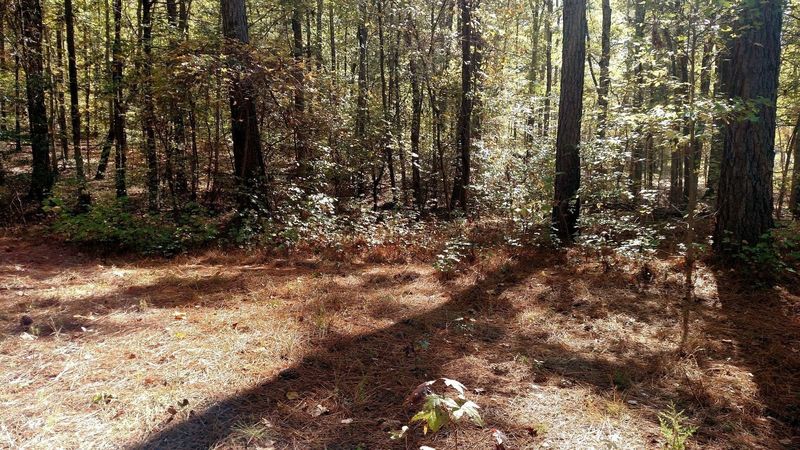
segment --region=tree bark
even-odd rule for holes
[[[81,123],[79,105],[78,83],[77,70],[77,61],[75,45],[74,14],[72,0],[64,0],[64,5],[66,28],[66,41],[68,57],[68,67],[70,102],[70,112],[72,131],[73,153],[76,169],[76,177],[80,190],[83,190],[85,186],[85,172],[81,146]],[[83,199],[88,201],[88,196]]]
[[[598,137],[603,140],[606,136],[607,121],[609,104],[608,98],[610,87],[610,73],[609,69],[610,65],[611,50],[610,45],[611,23],[611,16],[612,12],[610,4],[610,0],[602,0],[602,24],[601,47],[601,55],[599,63],[600,75],[598,93],[598,106],[600,110],[598,116]]]
[[[552,43],[553,34],[552,30],[553,10],[553,0],[545,0],[547,16],[545,22],[545,36],[546,40],[545,61],[545,75],[546,79],[545,90],[544,109],[541,133],[543,137],[549,136],[550,128],[551,103],[553,74],[552,55],[553,41]]]
[[[256,93],[251,80],[241,74],[240,68],[244,63],[240,46],[249,44],[247,16],[245,0],[221,0],[222,30],[226,39],[225,50],[228,57],[228,65],[231,70],[231,84],[229,90],[229,95],[231,114],[231,130],[233,143],[234,167],[238,186],[243,192],[239,195],[247,195],[245,191],[254,189],[265,172],[256,107]],[[245,202],[244,198],[240,197],[240,202]]]
[[[466,211],[467,207],[467,193],[470,183],[470,166],[472,129],[473,95],[472,85],[473,81],[472,24],[473,0],[459,0],[459,8],[461,15],[461,31],[460,35],[461,51],[461,75],[460,106],[457,127],[457,149],[459,156],[451,201],[451,209],[459,207]]]
[[[144,58],[142,69],[141,93],[143,102],[143,109],[142,113],[145,154],[147,166],[148,209],[152,212],[158,211],[160,202],[158,162],[155,133],[155,118],[152,85],[152,9],[154,5],[154,0],[141,0],[142,19],[141,28],[141,42]]]
[[[113,106],[114,135],[115,149],[115,185],[117,198],[127,197],[126,174],[126,160],[127,142],[125,124],[125,107],[123,96],[123,72],[124,64],[122,52],[121,32],[122,18],[122,0],[114,0],[113,6],[114,24],[114,41],[112,47],[112,83],[114,91]]]
[[[731,48],[731,69],[728,85],[730,97],[746,102],[752,109],[749,115],[754,115],[758,120],[751,120],[743,114],[730,120],[725,132],[717,205],[717,218],[714,234],[714,246],[716,251],[725,254],[738,250],[743,246],[756,244],[773,226],[773,185],[774,143],[776,120],[776,105],[780,55],[780,41],[783,13],[781,0],[768,0],[757,5],[742,5],[740,15],[733,28],[737,33]]]
[[[552,222],[557,236],[564,243],[571,243],[578,231],[577,226],[580,210],[580,199],[577,194],[580,184],[580,154],[579,150],[581,134],[582,100],[584,83],[585,55],[585,34],[587,29],[585,0],[565,0],[564,7],[562,61],[558,127],[556,143],[555,192]]]
[[[20,0],[19,5],[20,9],[21,29],[23,40],[23,63],[26,74],[26,86],[27,104],[32,152],[32,171],[29,195],[32,199],[40,201],[50,192],[55,177],[51,169],[47,114],[45,103],[45,95],[46,81],[43,64],[42,45],[43,30],[42,11],[39,0]]]

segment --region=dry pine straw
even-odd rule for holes
[[[783,288],[747,293],[727,274],[700,267],[696,293],[699,298],[690,311],[688,348],[679,355],[681,275],[676,260],[651,261],[647,272],[631,261],[615,261],[610,267],[581,252],[510,255],[504,252],[483,255],[454,280],[441,280],[428,263],[364,263],[370,256],[361,254],[346,262],[321,261],[304,255],[281,260],[256,253],[209,252],[167,260],[126,258],[102,260],[85,256],[72,248],[5,237],[0,243],[0,448],[358,448],[492,448],[491,427],[504,431],[512,448],[656,448],[663,444],[656,415],[673,401],[699,431],[689,442],[695,448],[777,448],[798,446],[800,348],[797,293]],[[425,436],[416,428],[407,442],[389,441],[387,433],[409,417],[402,400],[420,382],[442,376],[458,379],[469,387],[488,425],[483,429],[467,425]],[[19,324],[25,314],[34,321],[29,327]]]

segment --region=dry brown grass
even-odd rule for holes
[[[423,437],[416,429],[408,447],[491,449],[490,427],[502,429],[511,440],[510,448],[657,448],[661,442],[656,414],[674,401],[700,431],[691,441],[694,448],[787,448],[799,446],[800,408],[800,300],[796,287],[749,291],[728,273],[700,267],[687,349],[679,354],[681,279],[674,260],[650,260],[645,277],[641,263],[621,260],[609,262],[579,251],[514,254],[500,250],[484,254],[452,280],[440,280],[428,262],[419,262],[400,246],[380,246],[331,259],[308,253],[279,257],[263,253],[209,251],[171,260],[128,258],[96,259],[67,247],[6,236],[0,244],[0,448],[358,448],[404,448],[385,433],[409,417],[401,401],[419,382],[445,375],[468,385],[488,424],[487,430],[468,426]],[[34,320],[30,327],[19,324],[25,314]]]

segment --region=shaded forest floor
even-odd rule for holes
[[[690,311],[687,351],[680,353],[682,283],[680,258],[637,262],[601,258],[578,250],[486,251],[454,279],[442,280],[427,261],[381,258],[372,253],[355,253],[346,261],[328,261],[299,253],[284,259],[263,253],[210,250],[169,260],[132,257],[95,257],[44,239],[23,239],[8,231],[0,243],[0,448],[244,448],[375,449],[429,446],[439,449],[492,449],[491,428],[501,429],[509,438],[508,448],[658,448],[664,443],[657,416],[673,402],[699,431],[689,440],[692,448],[798,448],[800,444],[800,285],[754,288],[731,273],[700,265],[695,302]],[[407,442],[390,441],[387,431],[399,428],[410,416],[402,401],[419,383],[442,376],[457,379],[469,387],[468,397],[480,405],[487,428],[466,425],[426,436],[415,429]]]

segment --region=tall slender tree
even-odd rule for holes
[[[556,143],[555,192],[552,220],[557,237],[564,243],[572,242],[577,232],[577,226],[580,210],[580,200],[578,193],[581,178],[580,169],[580,154],[581,122],[583,106],[584,69],[586,56],[585,37],[587,26],[585,0],[565,0],[563,18],[563,41],[558,126]]]
[[[73,153],[76,171],[76,179],[78,183],[79,195],[80,202],[88,202],[88,196],[85,192],[85,174],[83,158],[81,147],[81,122],[79,104],[77,64],[77,58],[75,46],[74,11],[72,0],[64,0],[64,15],[66,27],[66,42],[68,57],[68,68],[70,103],[70,114],[72,131]]]
[[[457,146],[458,156],[457,171],[453,186],[453,193],[451,199],[451,209],[458,207],[467,210],[467,199],[470,182],[471,163],[472,115],[474,105],[473,78],[473,20],[472,15],[476,0],[459,0],[458,6],[461,14],[461,29],[460,33],[461,57],[461,77],[460,106],[456,131],[457,135]]]

